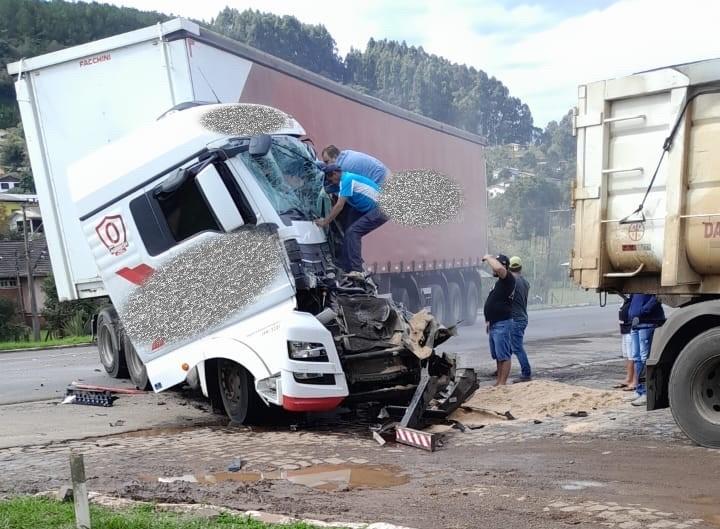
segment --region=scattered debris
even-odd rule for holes
[[[113,402],[116,398],[109,391],[87,390],[78,389],[73,386],[69,386],[66,390],[66,396],[62,403],[65,404],[77,404],[94,406],[109,407],[113,406]]]
[[[241,469],[243,465],[243,461],[239,458],[235,458],[231,464],[226,469],[230,472],[237,472]]]
[[[110,423],[108,424],[112,427],[116,427],[123,426],[125,423],[125,421],[121,419],[118,420],[114,422],[116,423]]]
[[[372,432],[373,438],[374,438],[376,442],[382,446],[386,444],[386,442],[384,438],[377,432]]]
[[[68,502],[73,500],[73,489],[71,485],[62,485],[58,490],[55,497],[58,501],[64,502]]]
[[[509,420],[515,420],[516,418],[512,415],[510,411],[506,411],[503,415]]]
[[[542,424],[543,421],[536,419],[532,422],[535,424]]]
[[[565,416],[574,417],[588,417],[588,413],[585,411],[577,411],[573,412],[569,412],[564,414]]]

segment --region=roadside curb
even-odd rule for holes
[[[87,343],[60,345],[45,346],[41,347],[23,348],[14,349],[0,350],[0,354],[7,353],[28,352],[57,349],[72,348],[86,347],[90,347],[94,345],[93,341]]]
[[[156,510],[160,511],[194,515],[198,517],[214,518],[221,514],[228,514],[238,516],[244,516],[267,524],[286,525],[297,523],[303,523],[314,527],[360,529],[413,529],[413,528],[380,522],[368,523],[344,522],[328,522],[310,519],[304,519],[258,511],[244,511],[207,504],[159,503],[132,500],[105,495],[97,492],[89,492],[88,496],[91,503],[113,509],[119,509],[140,506],[153,506]],[[49,499],[57,499],[57,494],[54,490],[36,493],[35,497],[43,497]]]

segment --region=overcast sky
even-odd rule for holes
[[[114,4],[174,14],[208,21],[227,5],[239,9],[253,8],[272,13],[294,15],[303,22],[324,24],[333,36],[342,56],[352,47],[363,49],[369,38],[405,40],[409,44],[423,46],[426,51],[482,69],[505,83],[512,93],[530,106],[537,126],[544,126],[549,120],[558,119],[576,103],[577,84],[615,77],[658,67],[720,56],[720,39],[717,35],[720,18],[720,1],[712,0],[363,0],[262,0],[112,0]]]

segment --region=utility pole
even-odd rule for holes
[[[27,218],[26,209],[28,204],[27,202],[22,204],[23,220],[23,230],[25,254],[27,276],[30,300],[33,334],[33,341],[40,341],[40,325],[38,316],[33,273],[33,268],[31,264],[28,235],[27,230]]]

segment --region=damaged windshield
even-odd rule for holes
[[[255,177],[275,209],[284,221],[297,220],[310,220],[318,218],[324,215],[326,195],[322,192],[324,175],[315,165],[314,157],[308,147],[297,139],[286,136],[275,136],[272,140],[272,147],[265,157],[253,157],[247,151],[239,155],[246,166]]]

